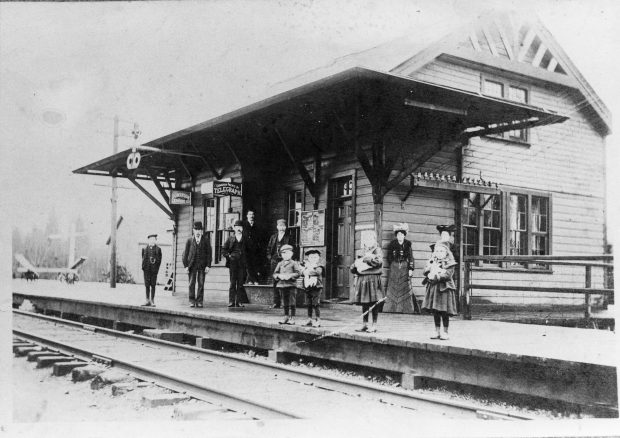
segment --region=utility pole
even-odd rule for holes
[[[115,176],[112,176],[111,207],[111,239],[110,246],[111,250],[110,257],[110,288],[116,288],[116,269],[117,265],[116,258],[116,251],[117,247],[116,243],[117,231],[117,181]],[[114,154],[118,153],[119,120],[118,116],[114,116],[114,121],[113,155]]]

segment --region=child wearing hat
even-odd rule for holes
[[[324,274],[324,270],[323,266],[319,265],[320,259],[320,251],[316,249],[311,249],[305,252],[307,259],[303,266],[302,275],[303,273],[303,284],[306,296],[308,317],[308,321],[304,325],[309,326],[320,327],[320,298],[323,287],[322,278]],[[314,309],[315,320],[313,324],[312,317]]]
[[[433,252],[423,271],[425,278],[422,284],[426,284],[426,293],[421,307],[433,313],[436,333],[431,339],[438,339],[445,340],[449,339],[448,333],[449,323],[449,317],[457,314],[455,291],[456,287],[453,278],[455,270],[456,262],[450,248],[450,236],[448,230],[441,230],[441,238],[432,246]],[[441,333],[441,326],[442,322],[444,330]]]
[[[281,247],[280,252],[282,259],[275,268],[273,275],[274,282],[276,282],[276,287],[280,293],[284,310],[284,318],[279,324],[295,324],[294,320],[296,312],[296,280],[302,273],[302,269],[298,262],[292,260],[293,252],[293,247],[287,244]]]
[[[144,306],[151,306],[155,307],[154,298],[158,272],[162,261],[162,253],[160,248],[157,244],[157,234],[150,234],[148,237],[148,245],[144,248],[142,248],[142,268],[144,275],[144,280],[146,291],[146,301]]]

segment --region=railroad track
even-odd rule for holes
[[[154,382],[158,385],[259,419],[330,418],[345,418],[371,411],[375,417],[397,420],[402,415],[463,419],[471,418],[525,420],[533,418],[517,413],[485,409],[466,403],[429,395],[422,395],[401,389],[326,375],[321,373],[278,364],[146,337],[13,309],[13,335],[22,339],[34,342],[68,356],[85,361],[96,360],[129,373],[139,379]]]

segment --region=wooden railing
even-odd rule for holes
[[[468,256],[463,258],[463,285],[460,298],[461,310],[464,319],[471,319],[471,309],[473,290],[508,290],[530,292],[544,292],[574,294],[585,294],[585,318],[591,318],[591,305],[590,298],[592,294],[599,295],[605,295],[613,304],[614,288],[608,288],[608,281],[605,281],[605,288],[592,288],[592,267],[602,267],[605,271],[604,278],[609,278],[609,271],[613,271],[613,255],[607,254],[603,255],[594,255],[582,256],[576,255],[554,256]],[[472,270],[476,270],[479,264],[484,262],[498,264],[531,264],[547,266],[555,265],[574,266],[584,266],[584,287],[548,287],[511,284],[480,284],[472,282]],[[544,270],[524,269],[523,275],[545,272]],[[502,273],[499,269],[497,272]]]

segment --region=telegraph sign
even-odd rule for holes
[[[242,187],[241,183],[230,182],[218,181],[213,181],[213,192],[214,196],[231,196],[242,197]]]

